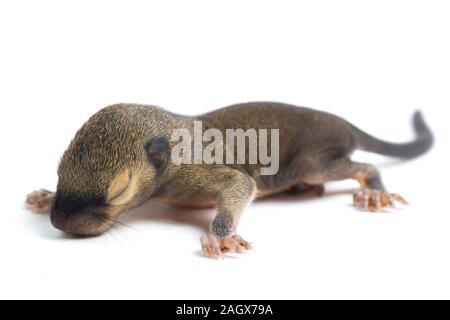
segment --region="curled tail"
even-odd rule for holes
[[[414,141],[407,143],[391,143],[383,141],[367,134],[356,128],[354,132],[357,148],[366,151],[389,156],[397,157],[406,159],[418,157],[428,151],[432,147],[434,138],[431,131],[425,122],[420,111],[415,111],[413,118],[413,124],[416,135],[416,139]]]

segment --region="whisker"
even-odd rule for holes
[[[120,243],[117,238],[116,238],[112,232],[111,228],[110,230],[108,230],[105,234],[108,236],[112,237],[116,243],[117,242],[119,245]]]
[[[129,240],[125,233],[121,230],[120,229],[118,225],[117,225],[113,222],[112,224],[111,231],[114,231],[115,232],[126,240]]]
[[[116,220],[115,219],[115,223],[119,224],[121,226],[125,227],[134,231],[137,231],[135,228],[128,225],[120,221]]]

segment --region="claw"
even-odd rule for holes
[[[409,204],[404,198],[399,195],[394,193],[395,194],[391,194],[392,199],[404,205],[410,206],[409,205]]]
[[[396,209],[395,202],[402,203],[400,204],[408,205],[407,201],[402,197],[397,194],[391,194],[387,192],[383,191],[375,190],[363,190],[354,194],[354,205],[359,208],[368,211],[378,212],[389,208]]]
[[[364,203],[363,206],[364,209],[367,210],[369,209],[369,196],[366,192],[366,194],[363,194]]]
[[[211,235],[206,235],[208,236],[203,236],[201,237],[202,249],[204,253],[208,258],[219,259],[223,258],[223,256],[219,246],[219,242],[217,238],[215,236]]]
[[[383,206],[382,207],[382,203],[380,197],[378,196],[373,199],[375,207],[375,209],[378,213],[379,212],[381,211]]]
[[[248,242],[244,240],[241,236],[237,235],[233,235],[232,237],[239,245],[241,247],[245,250],[248,251],[253,249],[252,245]]]
[[[216,236],[209,234],[211,235],[201,236],[202,249],[206,257],[210,258],[219,259],[223,259],[223,253],[236,253],[240,254],[252,249],[252,246],[247,242],[237,235],[233,235],[227,236],[219,240]]]

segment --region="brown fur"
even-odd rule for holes
[[[419,113],[414,116],[414,125],[418,136],[415,141],[405,144],[393,144],[381,141],[364,133],[341,118],[326,113],[279,103],[262,102],[236,105],[196,117],[186,117],[173,114],[156,107],[127,104],[114,105],[101,110],[90,118],[77,133],[62,158],[58,170],[58,182],[56,194],[51,196],[44,192],[31,194],[27,201],[32,208],[51,209],[51,219],[55,227],[70,233],[83,236],[98,235],[110,228],[121,213],[150,199],[178,205],[199,206],[217,205],[217,216],[212,222],[210,235],[201,239],[205,253],[209,257],[220,257],[225,243],[228,250],[241,252],[241,246],[248,248],[247,243],[234,234],[239,216],[253,199],[296,188],[300,190],[314,189],[323,194],[323,184],[327,182],[353,178],[360,182],[362,189],[371,191],[355,196],[355,205],[367,210],[380,210],[391,205],[392,201],[403,199],[386,192],[378,172],[373,166],[355,163],[350,160],[351,153],[357,148],[399,157],[413,157],[424,153],[432,145],[432,135]],[[173,130],[184,128],[192,132],[193,120],[203,120],[203,129],[216,128],[225,134],[225,129],[268,129],[270,142],[270,129],[280,129],[279,145],[280,171],[274,176],[259,175],[261,164],[235,165],[204,164],[175,166],[167,157],[166,147],[173,147],[175,143],[168,140]]]

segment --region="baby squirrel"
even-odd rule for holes
[[[225,251],[239,253],[251,249],[251,245],[235,233],[239,217],[247,205],[254,199],[285,191],[300,192],[313,189],[323,194],[323,183],[353,178],[359,182],[361,190],[354,194],[354,204],[362,210],[377,211],[393,207],[395,201],[407,204],[401,196],[388,192],[383,184],[379,171],[373,165],[354,162],[349,159],[354,150],[358,149],[385,155],[408,159],[424,154],[433,145],[433,136],[419,111],[414,114],[413,123],[417,138],[413,142],[401,144],[384,142],[365,133],[341,118],[327,113],[280,103],[266,102],[256,102],[234,105],[196,117],[181,116],[166,111],[158,107],[133,104],[118,104],[107,107],[92,116],[76,134],[60,160],[56,193],[43,190],[32,192],[27,198],[28,207],[37,212],[50,212],[52,224],[60,230],[78,236],[97,236],[108,230],[121,213],[138,206],[150,199],[171,204],[202,207],[217,206],[217,214],[211,224],[209,233],[201,238],[203,252],[207,257],[220,258]],[[202,121],[204,129],[215,128],[225,134],[226,129],[266,129],[271,140],[271,129],[279,129],[279,171],[273,175],[260,175],[261,164],[174,164],[171,160],[171,151],[175,144],[170,138],[175,129],[186,129],[192,133],[194,121]]]

